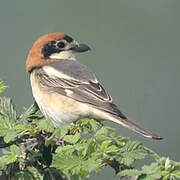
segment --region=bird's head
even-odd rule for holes
[[[85,52],[91,49],[86,45],[81,43],[76,42],[74,39],[69,36],[64,34],[65,33],[50,33],[45,35],[44,35],[37,39],[33,45],[31,49],[27,58],[26,64],[26,68],[29,73],[33,68],[42,66],[61,59],[75,59],[75,54],[78,53]]]

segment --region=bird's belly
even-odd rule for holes
[[[84,109],[83,104],[80,103],[72,99],[56,93],[51,93],[42,95],[35,96],[37,95],[34,96],[41,111],[44,115],[53,125],[53,126],[58,127],[71,123],[78,120],[78,119],[89,116],[88,113],[88,111],[84,111]]]
[[[81,103],[72,99],[55,92],[50,92],[45,90],[37,83],[36,82],[32,76],[31,80],[32,92],[35,99],[41,111],[46,118],[47,119],[54,125],[52,126],[58,127],[71,123],[78,120],[79,119],[85,117],[89,117],[91,113],[91,111],[86,104]]]
[[[49,107],[45,106],[44,103],[40,103],[38,104],[41,111],[44,115],[46,118],[47,119],[52,123],[54,127],[60,127],[75,121],[80,118],[79,117],[79,116],[73,112],[68,112],[66,111],[65,113],[65,110],[59,109],[56,108],[56,105]]]

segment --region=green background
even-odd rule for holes
[[[78,58],[80,62],[86,64],[89,68],[95,72],[99,80],[107,89],[120,109],[132,119],[147,127],[165,138],[163,141],[157,141],[146,139],[126,129],[111,123],[105,123],[116,128],[119,135],[129,136],[133,139],[140,141],[157,152],[162,156],[168,156],[172,159],[179,161],[180,141],[180,121],[179,117],[180,107],[180,83],[179,79],[180,75],[180,0],[174,0],[88,0],[33,0],[29,1],[21,0],[5,0],[0,2],[0,77],[9,87],[4,94],[11,97],[16,104],[20,112],[33,102],[28,75],[25,70],[25,62],[27,54],[33,43],[39,36],[49,32],[64,32],[80,42],[88,44],[92,48],[91,52],[79,55]],[[111,169],[105,168],[103,174],[92,176],[91,179],[112,179],[114,173]]]

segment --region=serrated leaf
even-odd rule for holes
[[[57,155],[55,156],[54,157],[52,165],[54,167],[61,170],[68,170],[76,167],[79,166],[81,159],[79,157],[75,156],[71,156],[63,155],[65,156],[60,155],[60,156]]]
[[[8,87],[4,85],[3,81],[0,81],[0,93],[1,93]]]
[[[8,156],[6,160],[6,164],[9,164],[15,162],[17,159],[16,155],[12,154],[8,155]]]
[[[37,124],[39,129],[45,131],[49,132],[53,132],[54,130],[53,126],[50,124],[50,122],[45,119],[43,119],[39,120],[39,122]]]
[[[109,153],[107,154],[111,153],[115,153],[119,151],[119,148],[117,146],[113,145],[112,145],[108,147],[106,151],[106,153]]]
[[[162,175],[160,171],[160,167],[159,167],[158,163],[153,163],[149,166],[145,165],[142,167],[142,172],[148,176],[146,177],[150,179],[151,177],[153,180],[156,179],[160,179]]]
[[[0,159],[0,168],[4,168],[5,167],[8,156],[9,155],[3,155],[5,156],[1,156]]]
[[[102,141],[101,148],[104,152],[105,150],[106,152],[106,150],[111,143],[111,141],[109,140],[107,140],[103,142]]]
[[[12,100],[10,98],[6,98],[4,97],[0,99],[0,113],[9,118],[9,120],[14,121],[18,120],[17,119],[17,113],[13,104],[12,105]]]
[[[161,172],[163,179],[164,180],[168,179],[169,177],[169,172],[167,171],[161,171]]]
[[[156,179],[160,179],[161,177],[162,176],[160,171],[157,172],[153,174],[151,174],[151,176],[153,180]]]
[[[87,142],[86,140],[81,140],[81,142],[76,144],[75,147],[75,148],[78,152],[78,155],[86,158],[92,157],[96,157],[92,154],[96,151],[96,149],[95,145],[94,140],[93,142],[90,138]]]
[[[16,124],[18,125],[15,125],[13,129],[23,131],[24,129],[25,131],[27,127],[25,125],[21,124]]]
[[[100,135],[105,135],[110,131],[106,128],[108,127],[104,127],[104,126],[98,130],[95,135],[95,137],[102,136]]]
[[[39,109],[39,108],[36,102],[34,102],[29,108],[28,107],[24,113],[25,116],[29,116],[36,113]]]
[[[100,165],[102,161],[101,160],[97,160],[93,158],[91,158],[87,159],[87,160],[77,156],[71,156],[63,155],[65,156],[60,155],[56,155],[53,159],[52,167],[54,167],[64,172],[70,172],[67,174],[79,176],[79,179],[86,179],[88,174],[92,171],[98,168]]]
[[[69,126],[65,126],[61,128],[56,128],[54,134],[56,136],[59,138],[63,138],[68,132],[69,128]]]
[[[89,119],[89,124],[91,125],[91,129],[94,131],[98,129],[101,125],[99,122],[93,119]]]
[[[1,125],[0,127],[0,136],[5,136],[9,131],[9,129],[7,128],[3,128]]]
[[[15,145],[11,145],[10,148],[10,149],[12,153],[13,154],[19,156],[21,155],[21,151],[19,147]]]
[[[20,117],[21,120],[23,121],[27,121],[29,119],[36,120],[34,119],[38,120],[43,118],[44,116],[43,115],[39,109],[39,108],[36,102],[34,102],[29,108],[25,109],[25,111]]]
[[[10,130],[4,137],[4,141],[7,143],[11,142],[9,141],[14,141],[17,137],[18,136],[18,132],[13,130]]]
[[[119,152],[119,156],[117,156],[117,158],[120,162],[121,163],[122,163],[129,166],[130,165],[136,160],[138,159],[142,159],[146,157],[147,156],[147,152],[139,142],[133,141],[128,141],[125,146],[121,148]]]
[[[159,168],[158,163],[153,163],[149,166],[145,165],[142,167],[142,171],[147,174],[151,174],[159,171]]]
[[[89,172],[90,172],[98,168],[98,166],[99,168],[102,162],[102,160],[100,159],[96,159],[92,157],[93,158],[90,158],[86,161],[83,162],[82,165],[86,171],[87,170]]]
[[[176,170],[172,172],[172,175],[176,177],[176,178],[180,178],[180,170]]]
[[[59,146],[56,150],[55,152],[57,153],[61,153],[72,154],[73,151],[74,153],[75,148],[74,150],[74,146],[70,145],[65,145],[67,146]]]
[[[91,119],[87,118],[83,118],[83,119],[78,120],[71,129],[72,132],[80,132],[84,134],[90,133],[96,130],[101,126],[102,126],[98,121]]]
[[[77,143],[80,138],[81,138],[81,134],[77,132],[76,134],[72,135],[68,135],[64,136],[63,140],[71,144],[73,144]]]

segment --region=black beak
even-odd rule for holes
[[[85,44],[80,43],[71,48],[72,51],[79,52],[79,53],[89,51],[87,50],[91,50],[90,47]]]

